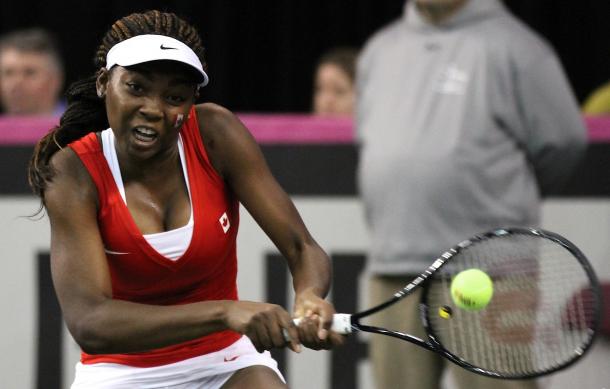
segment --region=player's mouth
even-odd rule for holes
[[[154,142],[158,137],[157,131],[149,127],[139,126],[132,130],[134,137],[139,143],[144,144],[150,144]]]

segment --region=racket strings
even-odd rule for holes
[[[552,369],[574,358],[590,341],[593,334],[595,296],[591,289],[589,276],[569,250],[549,239],[528,235],[510,234],[479,241],[463,249],[446,265],[433,275],[428,288],[427,297],[429,327],[436,340],[451,353],[473,365],[508,376],[519,376]],[[489,305],[480,311],[469,311],[458,308],[452,300],[450,292],[451,280],[456,273],[471,268],[484,270],[493,279],[494,293]],[[452,313],[449,317],[437,314],[440,310],[448,307]]]

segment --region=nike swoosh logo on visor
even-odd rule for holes
[[[238,357],[239,359],[239,355],[235,356],[231,358],[224,357],[224,362],[228,362],[236,360]]]
[[[164,46],[164,44],[161,44],[160,47],[160,49],[165,50],[177,50],[177,48],[172,47]]]

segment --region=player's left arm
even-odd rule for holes
[[[339,336],[327,336],[335,310],[332,304],[325,299],[330,287],[331,273],[330,261],[327,255],[310,234],[290,198],[273,177],[255,140],[238,118],[226,109],[212,104],[204,104],[197,107],[200,126],[206,149],[214,167],[233,190],[240,201],[276,246],[286,259],[292,276],[295,293],[294,316],[312,319],[303,321],[300,333],[301,341],[309,348],[328,348],[341,341]]]

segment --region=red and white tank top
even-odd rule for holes
[[[98,223],[105,247],[112,283],[113,298],[153,305],[173,305],[210,300],[234,300],[238,299],[236,283],[237,268],[236,249],[236,239],[239,221],[239,202],[211,165],[201,138],[194,106],[188,119],[180,130],[186,163],[194,223],[191,241],[185,253],[175,260],[165,257],[149,244],[138,229],[121,195],[104,155],[98,136],[94,132],[70,144],[85,166],[97,188],[99,200]],[[107,362],[142,367],[158,366],[213,352],[224,348],[239,339],[240,334],[230,331],[222,331],[180,344],[144,352],[123,354],[90,355],[82,352],[81,362],[85,364]]]
[[[190,191],[190,186],[188,180],[188,172],[186,168],[186,162],[183,143],[180,134],[177,143],[183,174],[187,186],[190,208],[189,222],[185,225],[168,231],[142,235],[146,240],[155,250],[169,259],[176,260],[180,258],[186,251],[190,244],[194,224]],[[127,203],[124,185],[116,151],[114,134],[111,128],[100,132],[100,138],[104,155],[119,191],[124,202]],[[113,254],[107,250],[107,253]]]

